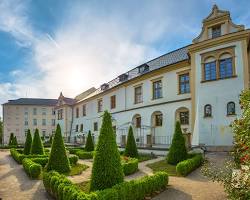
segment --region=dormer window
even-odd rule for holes
[[[119,82],[123,82],[127,80],[128,78],[128,73],[127,75],[126,73],[121,75],[117,78],[119,78]]]
[[[216,38],[220,36],[221,36],[221,25],[216,26],[212,27],[212,38]]]
[[[140,73],[141,74],[145,73],[149,71],[149,66],[146,64],[144,64],[138,67],[139,74]]]

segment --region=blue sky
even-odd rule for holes
[[[13,0],[0,0],[0,104],[10,99],[24,97],[57,98],[61,90],[66,96],[73,97],[92,86],[99,87],[99,85],[112,79],[123,72],[151,59],[173,50],[189,44],[200,33],[202,19],[209,14],[214,3],[221,9],[230,11],[233,21],[237,24],[244,24],[246,28],[250,28],[250,1],[246,0],[237,1],[233,0],[214,1],[202,0],[140,0],[136,1],[132,0],[120,1],[112,0]]]

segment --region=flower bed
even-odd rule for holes
[[[104,200],[113,200],[117,199],[122,200],[143,200],[146,196],[150,196],[155,192],[163,189],[167,186],[168,182],[168,174],[164,172],[159,172],[152,176],[147,176],[140,179],[121,183],[116,185],[111,188],[100,191],[92,192],[87,194],[82,191],[68,179],[64,175],[60,175],[59,173],[52,171],[44,174],[43,179],[43,183],[45,188],[48,193],[57,199],[65,200],[67,199]]]
[[[202,154],[196,154],[195,156],[194,154],[192,158],[191,158],[178,163],[176,167],[176,170],[179,175],[186,176],[197,168],[201,165],[204,159],[203,158]]]
[[[129,175],[135,173],[137,170],[138,172],[138,159],[134,158],[126,157],[127,156],[122,156],[121,158],[122,168],[123,166],[123,171],[125,175]]]

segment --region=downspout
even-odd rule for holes
[[[72,131],[73,121],[73,117],[74,115],[73,110],[74,112],[73,106],[71,106],[72,112],[71,111],[72,115],[71,118],[70,131],[70,140],[71,138]],[[69,140],[69,142],[70,142],[70,141]]]

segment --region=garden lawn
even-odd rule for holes
[[[152,169],[154,173],[161,171],[167,172],[170,176],[178,176],[177,172],[176,171],[176,166],[174,165],[168,164],[166,160],[164,160],[150,164],[147,165],[148,167]]]
[[[138,161],[141,162],[147,161],[153,159],[157,158],[157,156],[148,154],[139,154]]]

